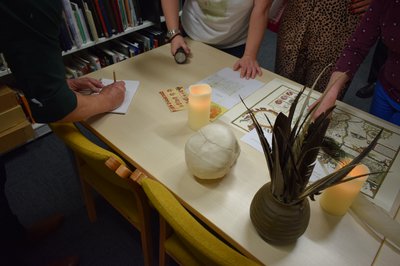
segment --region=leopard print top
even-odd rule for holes
[[[306,86],[311,87],[319,74],[325,66],[332,64],[329,70],[324,73],[317,85],[315,89],[322,92],[327,86],[332,71],[336,61],[347,40],[355,29],[361,17],[360,15],[352,14],[349,8],[352,0],[289,0],[282,18],[278,34],[275,71],[279,74]]]

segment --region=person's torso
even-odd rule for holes
[[[252,0],[186,0],[183,8],[182,17],[182,24],[185,31],[192,39],[204,42],[215,46],[219,48],[228,48],[243,44],[246,41],[250,15],[254,4]]]

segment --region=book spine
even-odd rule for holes
[[[106,37],[105,36],[102,26],[97,9],[95,5],[94,0],[85,0],[85,2],[92,15],[96,29],[98,36],[98,38]]]
[[[115,31],[116,30],[113,30],[111,25],[108,13],[106,10],[105,3],[108,1],[106,0],[98,0],[104,22],[106,26],[108,33],[109,36],[112,36]]]
[[[124,0],[124,3],[126,15],[128,26],[133,27],[132,18],[130,10],[129,0]]]
[[[97,42],[98,40],[98,35],[94,20],[92,14],[92,13],[89,9],[86,2],[84,5],[86,16],[88,20],[91,33],[92,33],[93,41]]]
[[[121,17],[119,9],[117,2],[117,0],[111,0],[111,4],[113,12],[114,17],[116,22],[117,27],[117,31],[120,33],[123,32],[123,29]]]
[[[74,42],[74,43],[78,48],[81,47],[81,46],[83,42],[79,32],[78,26],[74,17],[70,1],[68,0],[62,0],[63,8],[66,16],[67,22],[73,38]]]
[[[83,43],[86,43],[86,37],[83,28],[80,18],[80,17],[77,6],[75,3],[71,3],[72,8],[74,16],[78,26],[78,31],[81,37]]]
[[[116,34],[118,32],[117,27],[117,25],[114,14],[111,2],[111,0],[102,0],[103,5],[104,7],[104,11],[106,12],[108,21],[111,29],[112,34]]]
[[[91,40],[88,28],[88,26],[85,21],[82,9],[80,8],[78,8],[78,12],[80,20],[82,24],[82,27],[87,41]]]
[[[124,0],[116,0],[117,2],[117,4],[119,8],[121,19],[123,27],[123,31],[124,30],[128,27],[128,23],[126,15]]]
[[[101,8],[99,0],[93,0],[95,5],[98,16],[100,20],[101,24],[105,37],[109,37],[109,35],[107,27],[105,23]]]

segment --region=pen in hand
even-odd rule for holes
[[[116,81],[116,74],[114,69],[113,74],[113,78],[115,84]]]

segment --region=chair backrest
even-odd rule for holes
[[[160,214],[172,228],[181,241],[188,247],[193,255],[204,265],[260,265],[244,256],[220,240],[204,227],[195,219],[191,215],[180,203],[171,192],[160,183],[149,178],[142,178],[139,182],[141,183],[142,187],[150,201]]]
[[[120,164],[125,165],[122,159],[114,153],[103,148],[97,145],[92,142],[80,132],[78,128],[72,123],[51,123],[49,125],[52,130],[69,148],[73,150],[76,156],[85,163],[89,165],[91,169],[108,181],[118,186],[126,189],[130,189],[130,184],[127,183],[126,180],[122,179],[113,171],[105,165],[105,162],[111,157],[118,161]]]

